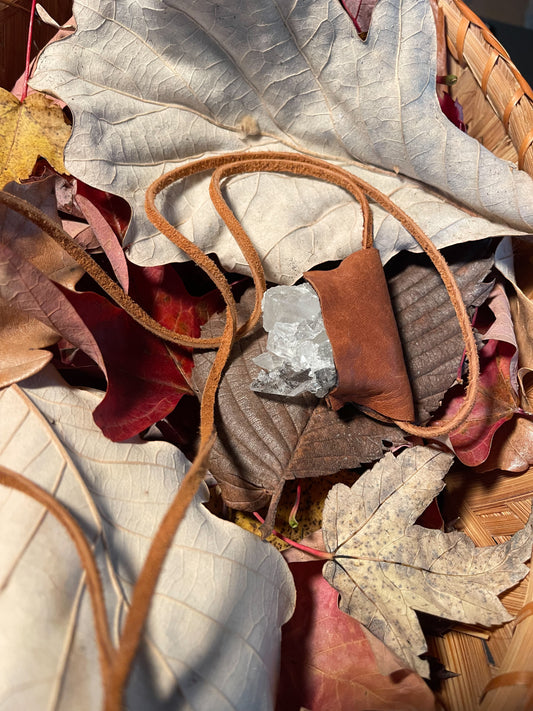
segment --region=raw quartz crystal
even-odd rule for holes
[[[287,396],[296,396],[308,391],[318,397],[323,397],[337,384],[337,376],[331,345],[327,336],[321,312],[319,298],[311,285],[306,283],[296,286],[278,286],[268,289],[263,298],[263,325],[268,334],[266,351],[252,361],[264,369],[251,384],[251,389],[257,392]]]

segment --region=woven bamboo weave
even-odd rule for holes
[[[512,162],[533,176],[533,92],[514,64],[509,54],[494,37],[482,21],[460,0],[437,0],[444,17],[448,57],[448,71],[459,78],[450,90],[451,96],[462,105],[467,132],[499,157]],[[533,711],[533,579],[529,576],[500,599],[516,619],[497,629],[458,626],[442,637],[432,637],[429,641],[430,652],[457,676],[443,681],[438,696],[446,711]],[[491,545],[505,541],[525,524],[530,513],[533,494],[533,468],[522,474],[499,472],[481,474],[458,467],[447,477],[447,519],[457,517],[458,524],[479,546]]]

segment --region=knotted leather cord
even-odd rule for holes
[[[252,330],[260,317],[260,303],[266,284],[260,259],[250,240],[222,196],[220,180],[244,172],[268,171],[293,173],[322,179],[346,189],[361,203],[364,219],[363,240],[364,248],[371,244],[371,215],[365,195],[374,200],[400,221],[428,254],[442,278],[458,317],[465,342],[470,368],[469,385],[464,403],[454,418],[444,425],[421,427],[403,422],[395,423],[409,433],[421,436],[438,436],[448,433],[462,424],[473,407],[479,375],[479,363],[475,341],[462,297],[444,258],[413,220],[377,189],[342,169],[320,160],[296,154],[262,152],[230,154],[203,159],[171,171],[154,182],[146,193],[146,213],[155,226],[182,250],[209,275],[220,290],[226,304],[226,324],[221,338],[194,338],[173,332],[161,326],[133,301],[75,242],[64,230],[31,204],[0,191],[0,201],[31,220],[60,244],[128,314],[154,334],[179,345],[219,349],[204,388],[201,406],[200,448],[153,540],[133,592],[132,603],[126,618],[118,648],[111,657],[101,651],[106,711],[118,711],[122,706],[123,693],[142,634],[151,601],[163,563],[180,523],[206,472],[208,457],[214,441],[214,407],[217,388],[234,341]],[[256,300],[252,314],[246,323],[237,330],[235,303],[228,283],[215,263],[162,217],[153,203],[157,194],[177,180],[205,170],[215,170],[210,187],[210,194],[217,210],[228,226],[250,266],[256,289]],[[105,610],[94,606],[96,627],[105,626]],[[65,511],[66,520],[60,520],[73,538],[72,527],[68,523],[72,517]],[[28,487],[27,493],[35,498],[35,492]],[[44,506],[51,509],[51,502],[43,501]],[[11,481],[5,480],[6,485],[13,486]]]

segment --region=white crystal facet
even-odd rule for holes
[[[296,396],[308,391],[322,398],[336,385],[337,378],[332,349],[324,326],[318,296],[310,284],[305,283],[297,286],[277,286],[267,290],[263,298],[263,325],[268,334],[267,351],[254,359],[254,363],[264,369],[251,384],[252,391],[288,396]]]

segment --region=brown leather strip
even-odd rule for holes
[[[524,91],[522,87],[518,87],[512,96],[509,100],[506,106],[502,117],[502,121],[504,125],[505,130],[508,131],[510,116],[514,108],[520,100],[524,95]]]
[[[519,685],[522,685],[531,688],[533,685],[533,672],[529,671],[514,671],[501,674],[491,679],[483,690],[481,698],[483,699],[486,694],[490,691],[504,687]]]
[[[303,275],[319,295],[325,327],[332,346],[339,384],[329,393],[328,402],[334,409],[338,409],[347,402],[353,402],[394,420],[409,421],[415,419],[412,393],[397,326],[392,307],[379,252],[375,248],[356,251],[348,257],[335,269],[328,271],[317,270],[307,272]]]
[[[521,169],[523,168],[525,157],[527,152],[530,148],[533,141],[533,127],[525,136],[522,141],[518,153],[518,168]]]
[[[463,54],[466,35],[470,25],[470,22],[463,16],[460,21],[459,24],[456,37],[456,49],[457,53],[458,61],[461,65],[464,61],[464,56]]]
[[[484,94],[487,95],[487,87],[490,76],[500,55],[492,49],[484,69],[481,82],[481,88]]]

